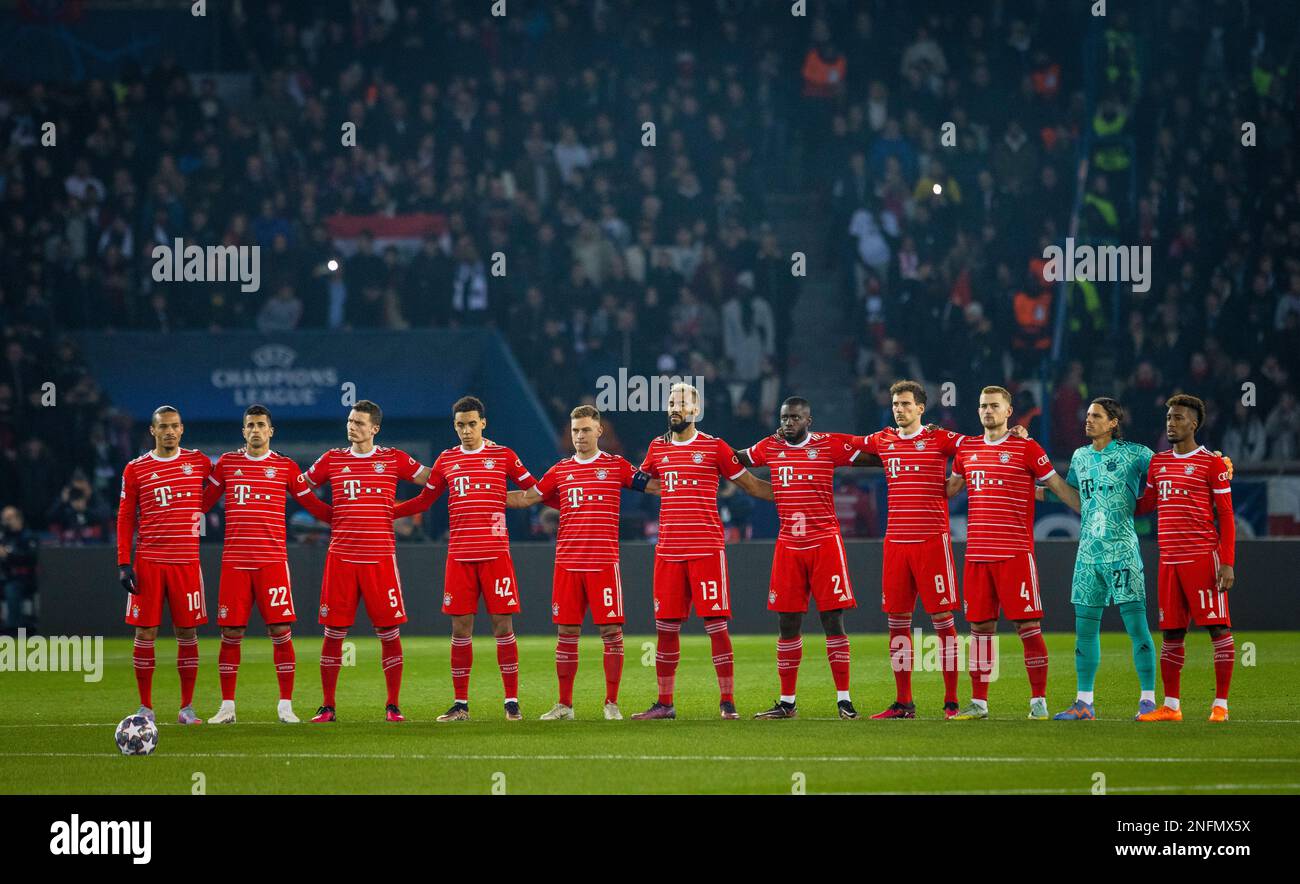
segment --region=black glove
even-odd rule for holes
[[[119,565],[119,579],[123,587],[128,593],[135,594],[139,593],[135,574],[132,564],[127,564]]]

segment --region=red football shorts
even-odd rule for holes
[[[517,614],[521,611],[516,578],[511,557],[506,554],[492,559],[476,561],[459,561],[448,558],[446,564],[442,613],[457,616],[477,613],[480,594],[484,598],[487,612],[494,615]]]
[[[976,561],[966,560],[963,575],[965,619],[973,623],[998,619],[1000,607],[1010,621],[1041,619],[1043,613],[1035,561],[1032,552],[1021,552],[1010,558],[992,561]]]
[[[807,612],[811,594],[820,612],[857,607],[853,595],[841,536],[837,533],[814,541],[796,544],[777,539],[772,566],[768,598],[768,610],[780,612]]]
[[[920,541],[912,542],[884,541],[882,584],[882,610],[888,613],[903,614],[913,612],[918,594],[926,612],[931,615],[952,611],[959,607],[958,589],[949,534],[945,532]]]
[[[290,623],[297,619],[294,610],[288,565],[286,561],[256,566],[237,566],[223,563],[219,587],[218,626],[247,627],[254,602],[264,622],[269,625]]]
[[[597,625],[620,624],[624,622],[621,576],[618,563],[611,563],[597,570],[572,570],[556,564],[553,575],[552,605],[553,623],[567,625],[582,625],[587,608],[591,609],[593,623]]]
[[[147,628],[160,626],[163,604],[165,599],[174,627],[189,628],[207,623],[206,598],[203,577],[199,563],[167,563],[138,559],[134,565],[139,593],[127,595],[125,622],[129,625]]]
[[[653,583],[654,610],[656,618],[675,620],[688,619],[693,599],[696,613],[702,618],[731,617],[725,551],[721,548],[714,554],[686,560],[671,561],[655,556]]]
[[[1177,564],[1158,563],[1159,628],[1163,630],[1185,629],[1191,620],[1200,626],[1222,625],[1230,627],[1229,593],[1218,591],[1217,574],[1220,563],[1217,551],[1212,551],[1189,563]]]
[[[318,621],[324,625],[339,628],[349,628],[354,622],[358,602],[363,601],[368,616],[375,628],[384,629],[406,622],[405,607],[395,554],[376,562],[350,562],[331,552],[326,557]]]

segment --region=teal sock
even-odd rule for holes
[[[1090,692],[1094,690],[1096,674],[1100,663],[1100,628],[1103,608],[1075,604],[1076,614],[1076,645],[1075,654],[1077,689],[1081,692]]]
[[[1154,691],[1156,683],[1156,654],[1146,615],[1145,602],[1126,602],[1118,606],[1127,632],[1131,640],[1134,664],[1142,691]]]

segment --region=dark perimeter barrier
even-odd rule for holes
[[[114,547],[43,548],[40,561],[40,630],[51,635],[130,635],[123,621],[126,593],[118,584]],[[1300,630],[1300,609],[1295,592],[1300,588],[1300,539],[1264,539],[1239,541],[1236,553],[1236,584],[1230,595],[1234,629]],[[409,622],[403,628],[408,634],[448,635],[450,620],[440,613],[446,544],[398,545],[398,560]],[[777,617],[766,609],[774,542],[751,541],[727,546],[734,630],[746,633],[775,633]],[[550,592],[553,567],[553,546],[541,543],[514,544],[512,551],[523,607],[514,624],[518,634],[552,634]],[[880,602],[882,543],[876,539],[845,542],[857,607],[846,615],[849,632],[886,632]],[[1073,631],[1070,585],[1077,546],[1076,542],[1046,540],[1035,544],[1047,630]],[[653,546],[645,542],[623,542],[621,566],[628,633],[653,633],[652,592]],[[294,634],[320,634],[317,619],[320,584],[326,551],[324,547],[294,546],[288,550],[293,592],[298,619]],[[209,618],[205,631],[216,632],[221,547],[204,544],[201,553]],[[1156,626],[1156,550],[1154,544],[1143,543],[1148,610],[1153,630]],[[1122,630],[1117,611],[1107,611],[1104,629]],[[930,620],[918,606],[913,623],[928,630]],[[364,610],[358,612],[357,633],[370,631]],[[806,625],[811,634],[821,631],[814,615]],[[954,543],[958,563],[963,561],[964,543]],[[477,633],[489,634],[489,623],[476,624]],[[262,631],[256,614],[251,634]]]

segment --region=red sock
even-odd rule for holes
[[[1024,660],[1028,677],[1031,687],[1031,697],[1045,697],[1048,672],[1048,652],[1040,627],[1033,627],[1019,632],[1023,644]]]
[[[197,637],[190,639],[177,639],[177,668],[180,681],[181,693],[181,708],[192,705],[193,696],[199,661],[199,649]]]
[[[497,657],[503,683],[505,700],[518,700],[518,648],[515,636],[512,632],[504,636],[496,637]]]
[[[721,702],[734,702],[734,656],[726,619],[718,619],[707,623],[706,632],[711,639],[713,660],[719,685]]]
[[[336,688],[342,663],[342,643],[347,634],[347,629],[325,627],[320,660],[320,672],[323,698],[322,705],[329,707],[335,707]]]
[[[896,702],[906,704],[912,703],[911,678],[913,663],[913,651],[911,633],[911,614],[888,614],[887,619],[889,635],[890,661],[896,684]]]
[[[468,704],[468,691],[473,658],[473,641],[471,637],[457,637],[453,636],[451,640],[451,670],[455,701]]]
[[[657,641],[656,646],[656,672],[658,687],[658,702],[663,705],[672,706],[675,681],[675,675],[680,657],[680,635],[681,623],[677,621],[656,620]]]
[[[1227,700],[1235,661],[1235,647],[1233,635],[1229,632],[1221,635],[1217,638],[1212,640],[1214,655],[1214,664],[1216,683],[1215,699]]]
[[[618,697],[624,660],[623,632],[619,630],[603,636],[604,648],[604,654],[603,658],[606,684],[606,692],[605,703],[616,703]]]
[[[836,690],[847,692],[850,686],[850,645],[848,635],[839,635],[826,637],[826,652]]]
[[[220,685],[223,701],[231,701],[235,700],[236,685],[241,656],[242,637],[235,637],[223,636],[220,647],[218,664]]]
[[[795,697],[799,668],[801,663],[803,644],[801,635],[790,639],[777,639],[777,664],[781,696]]]
[[[1175,639],[1165,638],[1162,643],[1160,666],[1165,697],[1176,699],[1180,697],[1180,677],[1184,662],[1184,638]]]
[[[957,661],[957,636],[954,617],[949,614],[934,620],[934,627],[940,642],[942,671],[944,686],[944,703],[957,703],[958,672]]]
[[[136,637],[134,641],[133,662],[141,705],[152,709],[151,693],[153,676],[155,668],[155,657],[154,640]]]
[[[559,687],[559,704],[567,706],[572,706],[573,689],[578,665],[578,653],[579,635],[560,634],[557,639],[556,654],[556,669]]]
[[[397,706],[399,701],[403,669],[403,658],[399,627],[375,631],[381,643],[381,663],[385,679],[387,692],[386,704]]]
[[[288,700],[292,698],[296,667],[296,658],[291,631],[286,631],[281,634],[271,636],[273,656],[279,687],[280,700]]]
[[[986,701],[993,668],[994,636],[989,634],[972,633],[968,665],[972,686],[972,699]]]

